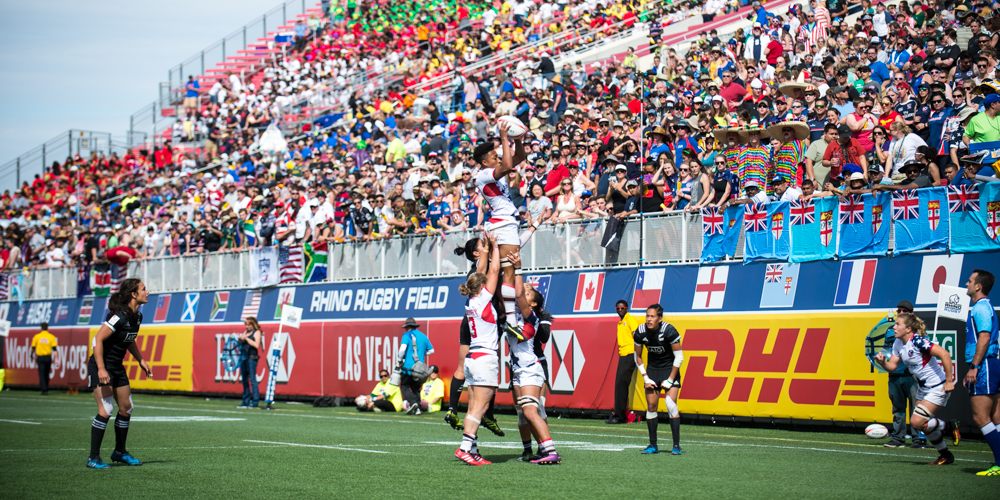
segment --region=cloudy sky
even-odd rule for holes
[[[159,83],[168,79],[168,70],[264,13],[281,4],[282,0],[173,0],[165,2],[106,0],[91,2],[49,0],[41,2],[0,2],[0,144],[0,165],[72,128],[108,132],[123,140],[130,115],[156,99]],[[316,0],[307,0],[307,6],[312,7]],[[227,45],[227,52],[236,49]]]

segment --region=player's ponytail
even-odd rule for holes
[[[479,238],[478,237],[468,240],[463,246],[455,247],[454,253],[459,256],[464,256],[471,262],[475,262],[476,258],[475,253],[479,243]]]
[[[480,292],[482,286],[486,283],[487,278],[485,274],[481,273],[474,273],[468,277],[466,283],[459,285],[459,290],[462,296],[472,297]]]
[[[916,335],[922,336],[926,336],[926,326],[923,320],[922,320],[913,314],[904,314],[897,316],[899,322],[900,321]]]
[[[138,292],[141,279],[137,278],[126,278],[121,284],[117,292],[111,295],[108,300],[108,310],[115,313],[126,310],[128,305],[132,298],[133,294]]]

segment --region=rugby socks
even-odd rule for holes
[[[994,454],[995,464],[996,465],[1000,466],[1000,430],[998,430],[994,423],[990,422],[981,428],[982,433],[989,446]]]
[[[650,446],[657,446],[657,431],[658,417],[651,417],[646,420],[649,433],[649,438]]]
[[[457,414],[460,397],[465,380],[453,377],[450,389],[449,402],[449,409]]]
[[[478,437],[475,437],[472,442],[471,449],[470,453],[474,455],[479,455],[478,444]]]
[[[460,446],[460,450],[467,453],[471,453],[476,437],[466,433],[463,434],[462,442]]]
[[[523,449],[525,453],[531,453],[532,451],[532,442],[530,439],[526,441],[522,441]]]
[[[119,413],[116,417],[115,428],[116,444],[115,449],[120,453],[126,453],[126,442],[130,419],[130,416],[126,415],[122,415]]]
[[[101,445],[102,443],[109,417],[103,417],[98,414],[92,422],[91,437],[91,449],[90,458],[95,459],[99,457]]]
[[[539,446],[540,448],[540,454],[546,454],[555,452],[555,448],[552,439],[548,439],[541,442]]]
[[[673,447],[679,447],[680,433],[680,418],[670,418],[669,420],[671,428],[671,432],[673,441]]]

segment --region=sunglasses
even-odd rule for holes
[[[618,310],[625,310],[628,309],[624,306],[616,306],[615,309]]]
[[[944,103],[944,101],[942,100],[933,100],[932,103],[936,104],[940,103]]]

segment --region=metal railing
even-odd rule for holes
[[[55,162],[63,163],[66,158],[79,154],[85,158],[92,153],[101,153],[108,155],[115,151],[122,152],[126,150],[114,144],[110,133],[86,130],[71,129],[22,154],[0,166],[0,190],[13,189],[20,186],[23,181],[30,181],[35,174],[42,174]]]
[[[618,253],[610,253],[600,246],[608,219],[600,218],[571,221],[567,223],[542,225],[522,248],[522,268],[533,272],[551,270],[633,265],[693,263],[699,261],[702,245],[701,214],[676,211],[628,218]],[[340,282],[402,278],[463,276],[470,266],[466,258],[454,254],[454,248],[481,233],[465,230],[427,236],[412,236],[365,242],[349,242],[333,244],[329,246],[326,282]],[[250,252],[231,252],[133,260],[129,263],[128,276],[141,278],[152,292],[171,292],[247,288],[252,286],[250,272],[252,261]],[[51,299],[76,297],[76,267],[31,269],[25,275],[22,291],[24,299]]]

